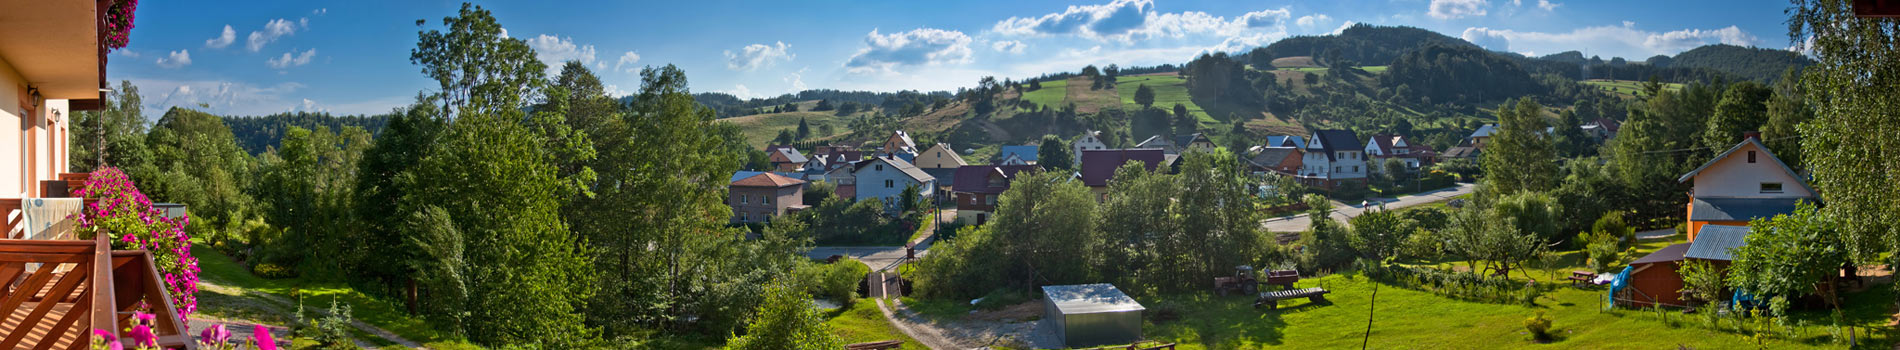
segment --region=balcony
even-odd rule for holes
[[[26,202],[36,199],[0,199],[0,231],[7,234],[0,241],[0,349],[26,348],[43,349],[89,349],[93,329],[112,330],[129,348],[132,343],[126,330],[134,324],[133,312],[143,310],[156,315],[153,327],[161,347],[171,349],[195,349],[196,345],[187,334],[185,321],[180,319],[150,253],[143,250],[112,250],[105,234],[89,239],[75,239],[76,224],[51,220],[47,224],[31,223],[43,230],[28,230]],[[43,193],[63,195],[84,184],[86,174],[60,174],[61,180],[42,181]]]

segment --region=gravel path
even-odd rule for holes
[[[200,291],[243,297],[250,300],[261,300],[265,302],[248,303],[246,306],[258,308],[277,315],[293,315],[295,310],[286,310],[297,304],[293,301],[272,294],[226,286],[202,280],[198,284]],[[226,328],[234,333],[233,339],[247,339],[253,329],[246,324],[264,324],[253,320],[219,320],[206,318],[205,322],[200,322],[194,317],[189,335],[195,336],[206,327],[218,323],[227,324]],[[404,347],[416,349],[426,349],[419,343],[399,336],[391,332],[357,320],[351,319],[352,327],[364,332]],[[274,339],[288,346],[289,328],[266,325],[271,329]],[[309,311],[313,311],[323,315],[331,315],[328,311],[322,308],[305,307]],[[375,348],[375,344],[356,339],[357,344],[365,348]],[[231,321],[251,321],[249,322],[229,322]]]

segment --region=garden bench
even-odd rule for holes
[[[1306,298],[1313,303],[1326,303],[1327,301],[1323,295],[1331,293],[1323,288],[1315,287],[1306,289],[1261,292],[1254,305],[1257,308],[1264,305],[1270,310],[1277,309],[1277,303],[1281,300],[1285,299]]]
[[[1591,283],[1596,278],[1597,274],[1592,272],[1576,270],[1578,271],[1572,271],[1571,277],[1566,278],[1572,282],[1573,286],[1579,286]]]

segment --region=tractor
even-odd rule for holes
[[[1257,292],[1259,282],[1255,276],[1252,267],[1244,265],[1235,267],[1235,274],[1232,276],[1216,277],[1214,280],[1214,287],[1216,294],[1223,297],[1232,292],[1236,292],[1245,295],[1251,295]]]

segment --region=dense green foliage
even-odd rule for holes
[[[1431,46],[1447,46],[1473,48],[1478,48],[1469,42],[1428,30],[1406,26],[1392,27],[1375,26],[1361,23],[1348,28],[1335,35],[1293,37],[1272,43],[1265,48],[1272,58],[1302,56],[1325,57],[1329,51],[1337,51],[1333,56],[1340,60],[1350,60],[1370,65],[1382,65],[1392,62],[1408,52]],[[1256,69],[1268,69],[1262,66],[1255,65]]]
[[[333,115],[322,112],[286,112],[262,116],[226,116],[221,118],[235,136],[239,145],[247,152],[253,154],[261,153],[272,147],[281,147],[280,142],[293,126],[310,130],[322,127],[332,130],[342,130],[348,127],[359,127],[378,137],[394,114],[386,114],[365,116],[347,115]]]
[[[781,283],[763,290],[765,300],[759,305],[754,321],[746,327],[744,335],[728,340],[727,348],[743,350],[831,350],[843,348],[843,341],[829,329],[819,311],[812,306],[810,300],[795,288]]]
[[[1766,84],[1781,78],[1784,70],[1793,69],[1798,70],[1814,63],[1812,59],[1798,52],[1781,49],[1758,47],[1745,47],[1723,44],[1717,44],[1699,47],[1679,53],[1670,60],[1667,67],[1696,68],[1706,68],[1724,72],[1752,81]]]
[[[1819,294],[1829,306],[1839,308],[1837,280],[1840,268],[1850,261],[1850,251],[1842,244],[1841,225],[1836,219],[1823,214],[1810,203],[1802,203],[1795,212],[1752,221],[1744,245],[1731,249],[1734,260],[1728,268],[1728,285],[1766,301],[1769,310],[1778,316],[1787,316],[1796,300],[1811,294]]]
[[[1392,63],[1384,75],[1380,76],[1383,85],[1394,87],[1406,84],[1409,94],[1402,97],[1425,104],[1449,102],[1472,104],[1526,95],[1539,95],[1546,89],[1517,63],[1502,56],[1475,47],[1433,46],[1405,53]]]
[[[1900,97],[1892,93],[1900,90],[1900,48],[1893,44],[1900,41],[1900,21],[1892,18],[1866,18],[1855,16],[1849,0],[1804,0],[1795,2],[1789,22],[1792,42],[1799,42],[1812,51],[1817,63],[1804,71],[1801,91],[1813,112],[1812,120],[1800,125],[1801,156],[1812,175],[1814,187],[1827,202],[1825,213],[1839,222],[1844,246],[1856,261],[1869,262],[1884,253],[1891,259],[1900,259],[1900,212],[1892,209],[1900,206],[1900,179],[1890,175],[1900,171],[1900,158],[1892,157],[1893,150],[1900,150],[1900,140],[1891,136],[1900,125]]]

